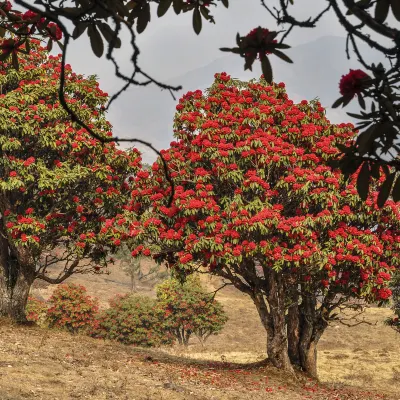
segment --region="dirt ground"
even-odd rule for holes
[[[340,324],[332,325],[321,339],[318,350],[319,385],[302,377],[295,380],[278,372],[264,362],[266,337],[254,306],[249,298],[231,287],[226,287],[217,293],[216,298],[224,304],[229,320],[220,335],[211,337],[204,348],[194,339],[187,350],[176,348],[147,350],[55,331],[48,331],[35,327],[12,326],[8,321],[0,321],[0,400],[41,399],[91,399],[95,400],[110,399],[219,399],[294,399],[383,399],[400,400],[400,339],[397,334],[381,322],[391,312],[387,309],[369,308],[364,318],[373,325],[363,324],[350,328]],[[115,294],[129,292],[129,278],[115,266],[109,275],[80,275],[71,277],[69,281],[85,285],[90,295],[99,297],[103,306],[107,306],[107,300]],[[33,295],[47,299],[55,287],[38,284],[33,290]],[[204,283],[211,291],[218,287],[219,281],[207,278]],[[139,285],[141,293],[154,296],[152,285]]]

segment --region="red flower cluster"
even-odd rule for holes
[[[363,71],[359,69],[355,70],[350,69],[350,73],[343,75],[339,83],[340,92],[342,96],[349,96],[353,97],[357,94],[361,93],[361,92],[366,86],[365,82],[369,76]]]
[[[248,38],[252,39],[257,42],[261,45],[265,43],[265,44],[272,43],[277,43],[277,40],[270,37],[269,36],[271,32],[267,29],[259,27],[251,30],[246,36]],[[271,52],[267,51],[266,50],[264,54],[271,54]],[[259,52],[259,57],[261,57],[261,52]]]

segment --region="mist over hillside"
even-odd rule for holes
[[[167,92],[153,86],[145,87],[133,87],[123,94],[122,101],[119,101],[118,109],[113,109],[110,114],[110,119],[114,126],[117,134],[122,137],[136,137],[149,141],[158,149],[167,148],[172,138],[172,123],[176,104],[180,96],[190,90],[205,89],[212,83],[215,73],[224,71],[236,78],[247,80],[254,78],[258,78],[261,74],[259,63],[255,62],[253,71],[243,71],[243,59],[232,54],[224,55],[210,63],[170,79],[166,83],[173,85],[182,85],[183,90],[175,94],[176,100]],[[360,68],[355,56],[349,61],[345,54],[345,39],[340,37],[326,36],[312,42],[294,47],[286,51],[295,64],[289,64],[271,55],[275,82],[284,82],[290,97],[295,101],[305,99],[310,100],[318,97],[327,111],[328,118],[333,122],[350,122],[351,118],[347,116],[344,110],[338,109],[334,110],[329,107],[339,97],[338,84],[342,75],[348,72],[349,68]],[[155,154],[142,147],[144,151],[144,160],[148,162],[155,160]],[[366,46],[361,48],[367,60],[374,58],[374,53]],[[345,111],[353,111],[357,110],[358,105],[356,100]]]

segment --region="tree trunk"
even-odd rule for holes
[[[299,367],[301,365],[300,358],[299,348],[300,340],[300,330],[299,307],[297,301],[288,308],[287,323],[288,347],[288,351],[290,360],[292,364]]]
[[[10,244],[7,238],[7,233],[3,225],[4,221],[0,218],[0,316],[8,317],[17,322],[26,322],[26,317],[25,310],[30,289],[35,279],[35,268],[33,260],[28,248],[23,246],[17,247]]]
[[[131,292],[135,293],[137,292],[136,283],[134,275],[131,274],[130,276]]]
[[[253,295],[253,300],[256,306],[262,323],[267,332],[267,352],[268,358],[275,367],[284,370],[294,373],[288,354],[288,344],[286,328],[285,313],[285,296],[282,278],[276,272],[270,269],[266,277],[266,293],[267,305],[261,292]]]
[[[300,364],[302,369],[310,376],[314,378],[318,378],[317,369],[317,345],[322,335],[328,324],[321,316],[321,309],[317,309],[317,299],[311,294],[309,295],[303,296],[301,305],[299,307],[300,333],[299,348]]]
[[[17,264],[5,266],[0,264],[0,316],[8,317],[17,322],[26,322],[26,317],[25,310],[30,289],[34,279],[34,270],[25,269]]]

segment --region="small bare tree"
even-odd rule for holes
[[[162,269],[162,266],[155,264],[151,265],[147,270],[144,267],[143,262],[150,258],[142,256],[134,258],[126,245],[122,245],[119,251],[115,254],[115,258],[120,261],[120,267],[126,274],[130,279],[130,290],[133,292],[137,292],[137,283],[146,281],[147,282],[162,280],[168,277],[169,275],[168,271]]]

